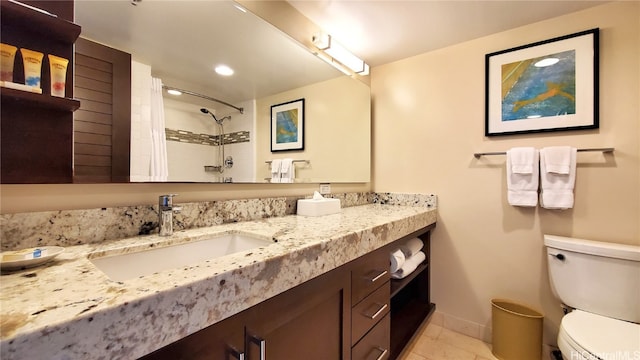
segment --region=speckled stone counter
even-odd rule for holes
[[[346,263],[401,237],[434,223],[436,219],[436,209],[416,206],[370,204],[345,208],[338,214],[319,217],[306,217],[293,215],[180,231],[169,237],[150,235],[100,243],[72,246],[46,266],[2,276],[0,283],[0,302],[1,330],[0,356],[3,360],[16,359],[133,359],[153,351]],[[213,235],[228,232],[240,232],[277,240],[268,246],[204,261],[187,266],[119,282],[111,280],[89,261],[89,257],[122,253],[137,249],[182,243],[206,235]]]

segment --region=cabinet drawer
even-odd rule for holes
[[[384,360],[389,359],[390,339],[390,316],[388,313],[365,337],[352,348],[352,360]]]
[[[372,294],[367,297],[352,309],[352,344],[356,342],[366,333],[390,311],[390,284],[387,282]]]
[[[359,259],[354,265],[352,269],[352,304],[354,305],[358,303],[368,295],[390,279],[389,269],[390,269],[389,255],[387,251],[382,251],[378,250]]]

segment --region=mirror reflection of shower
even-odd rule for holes
[[[219,153],[219,166],[212,166],[217,172],[222,173],[224,172],[224,168],[231,168],[233,165],[233,160],[231,156],[225,158],[224,129],[223,124],[225,120],[231,120],[231,116],[226,116],[219,119],[215,116],[212,112],[205,108],[201,108],[200,111],[205,114],[209,114],[213,119],[220,127],[219,142],[221,149]]]

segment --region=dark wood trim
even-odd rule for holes
[[[130,148],[131,126],[131,55],[127,53],[99,44],[83,38],[79,38],[76,43],[76,53],[83,55],[80,62],[86,64],[96,63],[91,59],[97,59],[111,64],[111,86],[105,90],[110,94],[112,104],[108,106],[100,102],[100,95],[97,90],[93,95],[90,90],[81,92],[97,101],[83,100],[83,109],[99,111],[106,114],[111,113],[109,142],[111,149],[111,163],[110,178],[105,181],[105,175],[101,173],[92,175],[74,177],[74,182],[83,183],[128,183],[130,178]],[[89,86],[92,80],[84,77],[77,80],[77,85],[84,84]],[[84,115],[79,113],[76,117],[79,121]],[[104,144],[101,140],[96,139],[97,143]],[[105,133],[101,129],[98,133]],[[99,117],[99,113],[93,115]],[[91,71],[88,67],[86,71]],[[92,135],[99,136],[94,133]]]
[[[49,12],[57,16],[52,16],[42,13],[33,10],[15,3],[4,0],[0,4],[0,10],[3,30],[5,26],[14,27],[27,23],[30,32],[38,33],[43,37],[68,43],[72,43],[77,39],[81,32],[81,27],[74,23],[74,2],[69,0],[45,1],[32,1],[26,0],[20,1],[26,4]]]
[[[19,1],[28,5],[33,6],[37,8],[42,9],[56,15],[58,19],[63,19],[70,22],[74,22],[74,0],[57,0],[53,1],[49,0],[21,0]],[[79,28],[75,35],[74,40],[78,37],[80,33]],[[76,31],[74,28],[74,33]]]
[[[4,88],[0,89],[1,97],[0,115],[1,129],[1,182],[6,184],[59,183],[68,183],[72,182],[73,128],[73,111],[79,107],[79,102],[73,99],[73,44],[80,32],[80,26],[73,23],[74,3],[70,0],[53,2],[45,1],[29,2],[32,4],[59,16],[52,16],[15,3],[4,0],[0,2],[0,41],[21,48],[27,48],[44,53],[41,75],[41,83],[42,95]],[[56,55],[70,60],[67,70],[65,98],[50,97],[50,73],[46,54]],[[24,83],[24,74],[21,55],[17,54],[15,58],[13,82]]]

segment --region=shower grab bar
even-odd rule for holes
[[[219,103],[235,109],[239,111],[242,115],[244,112],[244,108],[235,106],[229,103],[212,97],[194,92],[188,90],[184,90],[179,88],[163,85],[162,84],[163,89],[170,90],[175,90],[183,93],[189,95],[193,96],[198,97]]]
[[[612,148],[591,148],[577,149],[578,152],[597,152],[610,153],[614,152],[615,149],[611,147]],[[475,158],[480,158],[481,156],[498,155],[506,155],[506,152],[484,152],[482,153],[475,153],[473,154]]]

